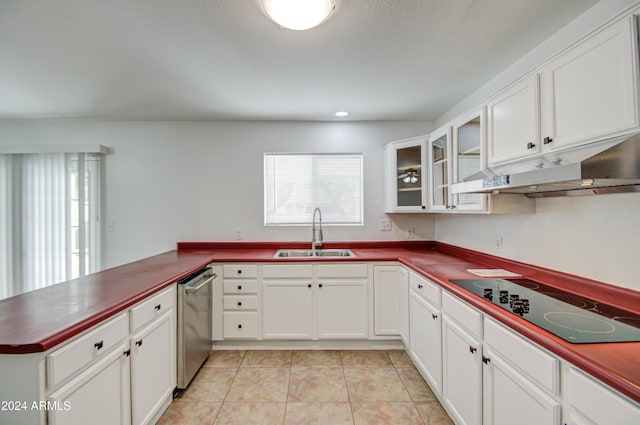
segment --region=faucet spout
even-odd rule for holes
[[[321,211],[319,207],[316,207],[313,213],[312,226],[312,233],[311,248],[314,254],[318,246],[322,246],[323,242],[322,219]],[[318,213],[319,220],[318,223],[318,239],[316,239],[316,213]]]

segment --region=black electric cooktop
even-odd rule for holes
[[[640,316],[587,298],[582,297],[527,279],[458,279],[450,281],[508,311],[571,343],[640,342]]]

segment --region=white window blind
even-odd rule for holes
[[[313,212],[316,207],[321,208],[323,224],[346,225],[363,225],[363,179],[362,154],[274,154],[264,154],[264,225],[311,225]]]
[[[101,155],[85,153],[50,153],[46,154],[0,154],[0,299],[81,276],[100,269],[100,172]]]

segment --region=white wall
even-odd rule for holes
[[[436,240],[520,261],[602,281],[640,291],[639,255],[640,251],[640,226],[637,221],[640,216],[640,193],[579,197],[548,198],[536,200],[536,214],[481,216],[438,216],[436,223]],[[502,253],[496,251],[495,242],[497,236],[503,237]]]
[[[410,215],[393,218],[393,232],[378,232],[378,219],[388,217],[383,214],[383,146],[390,141],[428,133],[432,128],[431,122],[328,122],[324,123],[278,122],[92,122],[41,121],[0,123],[0,145],[97,143],[112,147],[113,153],[105,158],[105,214],[103,224],[112,223],[114,231],[104,233],[104,268],[110,267],[175,248],[176,241],[234,241],[239,230],[244,241],[305,241],[311,238],[310,227],[264,227],[263,222],[262,152],[362,152],[364,156],[364,227],[325,226],[324,240],[387,240],[404,238],[404,227],[415,227],[416,238],[432,240],[435,236],[434,219]]]
[[[637,222],[640,215],[640,193],[574,198],[552,198],[536,200],[537,213],[526,215],[489,216],[438,216],[436,220],[436,240],[590,278],[633,289],[640,290],[638,255],[640,251],[640,227]],[[437,127],[444,124],[466,110],[475,106],[572,43],[633,4],[640,5],[637,0],[602,0],[556,34],[499,74],[493,79],[436,120]],[[495,251],[495,239],[499,236],[503,237],[503,246],[501,254]]]

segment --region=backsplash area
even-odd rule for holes
[[[436,240],[443,242],[585,277],[640,291],[637,267],[637,254],[640,250],[640,226],[636,223],[640,213],[640,195],[633,193],[591,197],[536,199],[536,214],[488,216],[458,215],[439,215],[436,219]],[[496,244],[496,238],[502,238],[501,249]]]

